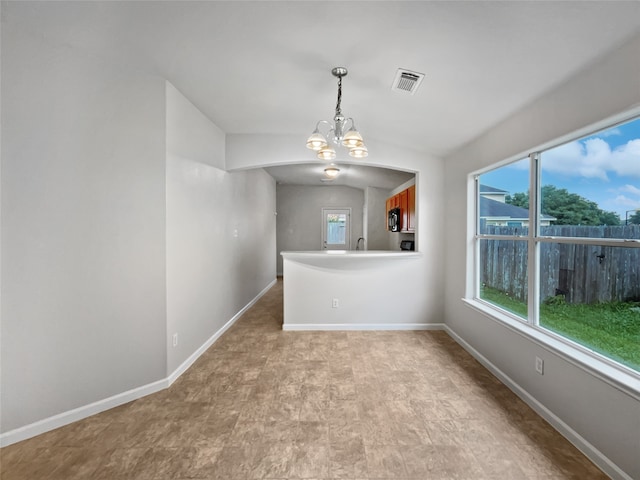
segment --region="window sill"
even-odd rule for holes
[[[569,341],[565,341],[539,327],[531,325],[515,318],[478,300],[462,298],[463,302],[468,306],[494,321],[505,326],[511,330],[592,375],[602,380],[622,392],[640,401],[640,375],[627,370],[623,367],[617,367],[599,358],[596,354],[592,354],[585,348],[581,348]]]

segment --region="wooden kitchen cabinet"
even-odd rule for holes
[[[407,189],[391,197],[386,200],[386,216],[392,208],[400,208],[401,212],[401,232],[407,232],[411,233],[415,232],[416,217],[415,216],[415,184]]]

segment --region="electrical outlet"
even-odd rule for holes
[[[178,335],[179,334],[175,333],[173,335],[173,347],[176,347],[178,344]]]
[[[535,370],[538,374],[543,375],[544,373],[544,360],[539,357],[536,356],[535,359]]]
[[[338,308],[339,306],[339,299],[335,298],[333,298],[332,303],[332,308]]]

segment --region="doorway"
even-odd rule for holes
[[[326,250],[350,250],[350,233],[351,227],[350,222],[351,212],[351,208],[322,208],[322,248]]]

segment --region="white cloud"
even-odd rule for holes
[[[640,197],[640,188],[634,186],[629,184],[627,184],[617,190],[621,191],[619,192],[624,192]]]
[[[607,189],[607,196],[599,200],[600,209],[617,212],[623,219],[626,211],[633,209],[640,208],[640,190],[640,182],[637,186],[628,184],[613,188]]]
[[[624,175],[640,177],[640,139],[634,139],[616,149],[613,153],[614,159],[614,171],[619,175]]]
[[[632,199],[624,195],[617,195],[613,202],[616,206],[623,207],[633,207],[638,208],[639,204],[639,203],[638,199]]]
[[[568,176],[578,176],[586,178],[597,178],[605,181],[609,180],[608,173],[614,173],[620,176],[640,177],[640,139],[634,139],[612,150],[609,144],[601,138],[589,138],[585,142],[576,141],[568,143],[542,153],[542,166],[543,170]]]
[[[616,136],[622,135],[622,132],[617,128],[613,128],[599,133],[598,135],[603,137]]]

